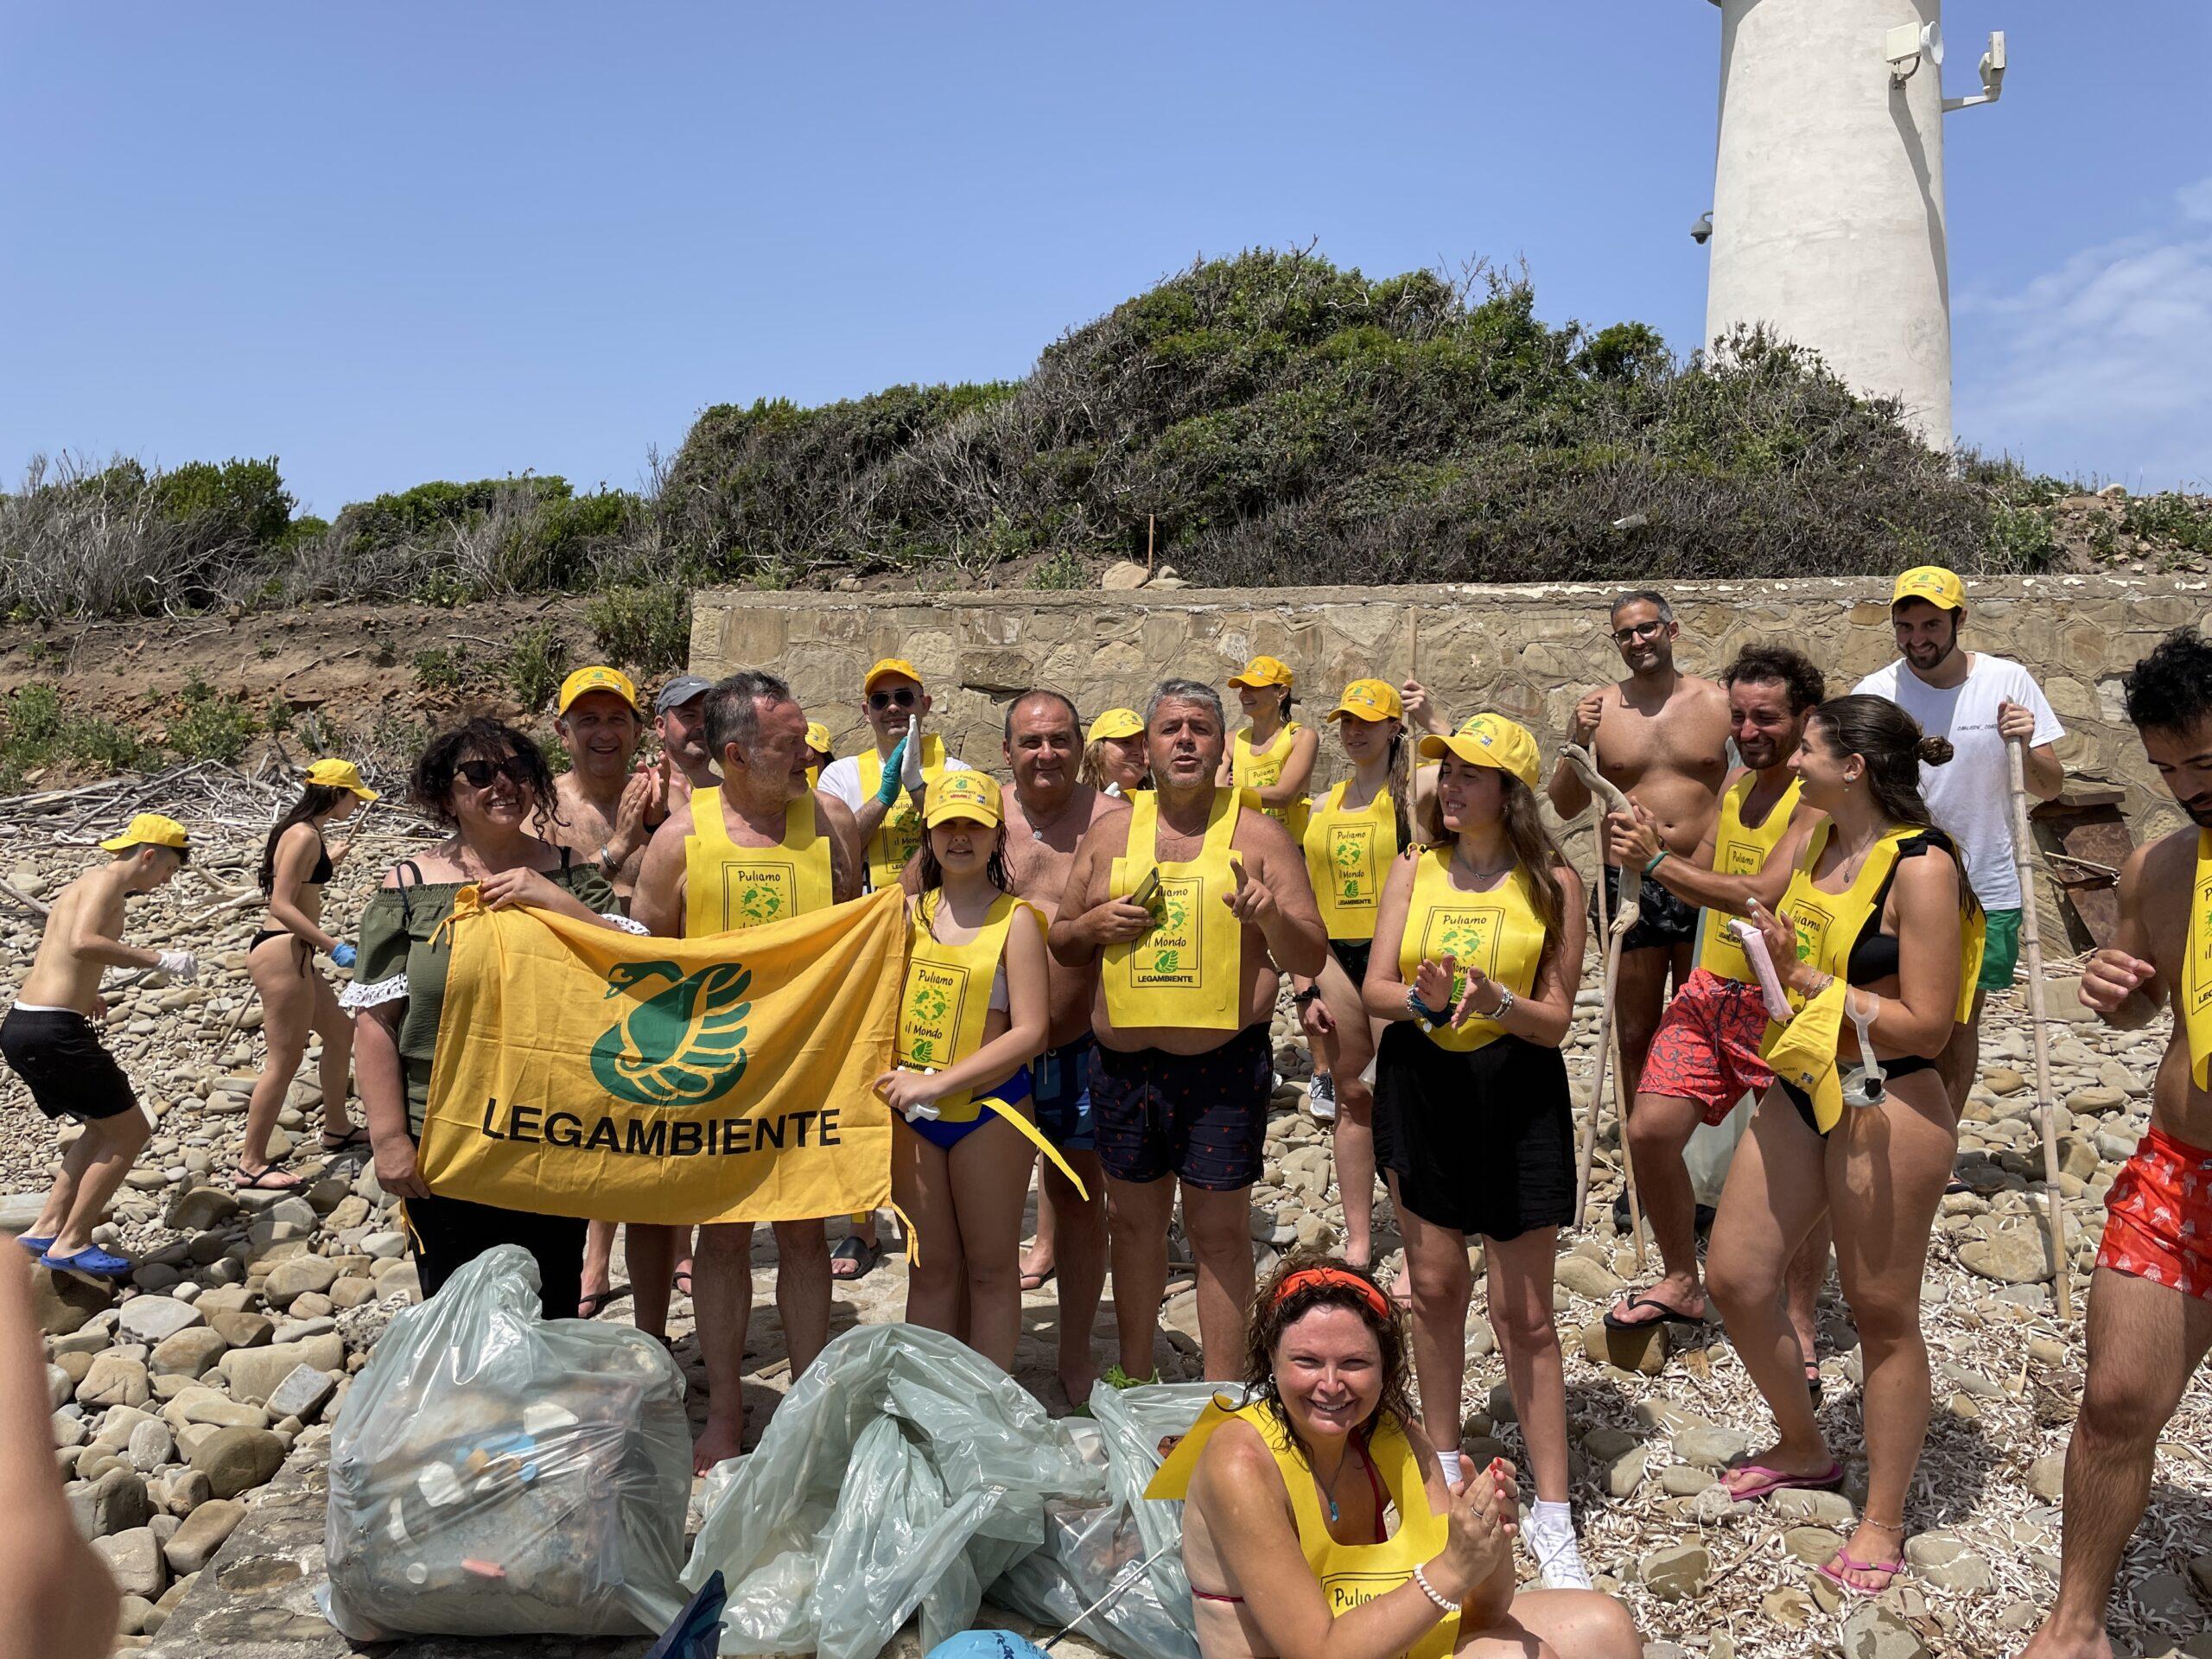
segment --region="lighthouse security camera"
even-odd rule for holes
[[[1708,211],[1699,217],[1691,226],[1689,232],[1694,241],[1701,245],[1709,242],[1713,233],[1713,214]]]

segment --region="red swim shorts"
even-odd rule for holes
[[[2107,1203],[2108,1214],[2095,1265],[2212,1301],[2212,1152],[2177,1141],[2153,1127],[2148,1130],[2109,1190]]]
[[[1701,1103],[1705,1124],[1719,1125],[1746,1092],[1762,1094],[1774,1079],[1759,1051],[1769,1018],[1759,987],[1722,978],[1700,966],[1673,996],[1656,1032],[1637,1091]]]

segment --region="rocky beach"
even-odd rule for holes
[[[1771,1504],[1732,1506],[1716,1480],[1728,1460],[1765,1442],[1764,1409],[1719,1328],[1675,1325],[1637,1341],[1607,1336],[1599,1316],[1638,1272],[1630,1240],[1611,1224],[1620,1153],[1609,1112],[1586,1229],[1562,1243],[1556,1300],[1577,1449],[1574,1495],[1586,1560],[1630,1605],[1654,1656],[1843,1654],[1853,1659],[2016,1655],[2056,1587],[2063,1459],[2084,1374],[2082,1321],[2107,1185],[2141,1133],[2165,1026],[2121,1034],[2095,1023],[2054,969],[2051,1052],[2075,1320],[2058,1318],[2040,1211],[2042,1161],[2024,984],[1993,998],[1957,1166],[1965,1190],[1943,1199],[1925,1283],[1925,1325],[1936,1378],[1936,1420],[1909,1506],[1910,1573],[1878,1601],[1842,1605],[1811,1569],[1836,1549],[1859,1497],[1856,1343],[1832,1281],[1822,1302],[1823,1421],[1851,1472],[1841,1494],[1786,1493]],[[312,1061],[292,1086],[276,1151],[310,1183],[300,1194],[235,1192],[235,1142],[261,1052],[243,954],[259,908],[225,899],[249,885],[258,836],[222,830],[183,879],[132,906],[131,940],[200,952],[197,983],[145,983],[112,995],[105,1036],[157,1121],[155,1136],[99,1239],[140,1264],[113,1290],[35,1269],[58,1460],[73,1512],[126,1593],[123,1649],[219,1652],[205,1631],[188,1648],[162,1642],[164,1625],[208,1614],[249,1582],[210,1583],[219,1551],[262,1503],[316,1492],[331,1421],[391,1313],[419,1294],[403,1237],[361,1150],[332,1160],[316,1151]],[[2137,1656],[2212,1655],[2212,1380],[2200,1372],[2164,1434],[2149,1510],[2123,1565],[2112,1628]],[[1256,1250],[1337,1242],[1342,1224],[1325,1129],[1305,1111],[1306,1056],[1285,1009],[1275,1026],[1281,1084],[1253,1213]],[[0,1091],[0,1227],[21,1230],[50,1178],[57,1137],[10,1076]],[[1478,1281],[1463,1415],[1475,1456],[1520,1450]],[[772,1249],[764,1228],[747,1382],[750,1446],[789,1380],[770,1294]],[[50,897],[91,855],[41,831],[14,830],[0,862],[22,899]],[[329,890],[330,924],[346,934],[365,893],[408,842],[396,816],[366,835]],[[1052,1284],[1030,1295],[1017,1375],[1057,1412],[1067,1408],[1052,1370],[1057,1309]],[[899,1317],[905,1275],[895,1254],[862,1282],[837,1289],[836,1328]],[[1195,1377],[1195,1318],[1187,1271],[1170,1283],[1163,1376]],[[284,1599],[300,1654],[351,1650],[312,1630],[319,1531]],[[0,914],[0,975],[19,981],[38,938],[37,917],[12,899]],[[1586,1091],[1595,1041],[1595,991],[1586,990],[1569,1065]],[[702,1381],[683,1300],[672,1330],[698,1419]],[[1378,1257],[1395,1248],[1387,1200],[1378,1199]]]

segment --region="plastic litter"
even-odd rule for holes
[[[976,1630],[960,1632],[929,1651],[925,1659],[1050,1659],[1045,1649],[1013,1632],[998,1630]]]
[[[1056,1500],[1097,1507],[1108,1502],[1105,1467],[1082,1456],[1072,1433],[1011,1378],[955,1339],[914,1325],[858,1326],[836,1338],[785,1397],[753,1453],[715,1471],[719,1495],[705,1516],[683,1579],[695,1588],[720,1569],[728,1587],[722,1648],[724,1654],[818,1653],[822,1659],[874,1659],[918,1610],[924,1650],[943,1644],[974,1622],[986,1587],[1046,1539],[1046,1506]],[[1179,1432],[1197,1414],[1193,1405],[1172,1431]]]
[[[329,1461],[327,1617],[347,1638],[370,1642],[402,1635],[655,1634],[685,1609],[679,1574],[691,1454],[681,1372],[657,1341],[633,1330],[580,1320],[544,1321],[535,1263],[519,1246],[499,1245],[460,1269],[435,1297],[397,1316],[349,1393],[333,1433]]]

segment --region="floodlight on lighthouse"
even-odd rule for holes
[[[1939,23],[1932,22],[1916,27],[1910,22],[1890,29],[1885,38],[1885,56],[1891,67],[1892,85],[1901,86],[1915,74],[1923,60],[1940,69],[1944,59],[1944,48]]]
[[[1996,30],[1989,37],[1988,48],[1980,61],[1979,71],[1982,91],[1979,95],[1945,100],[1943,106],[1946,112],[1995,103],[2001,96],[2007,60],[2005,34]]]

